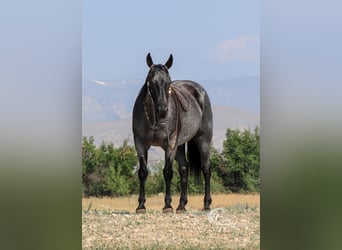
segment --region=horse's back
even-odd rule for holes
[[[187,80],[179,80],[171,82],[171,88],[176,90],[177,98],[183,99],[183,101],[179,101],[181,104],[181,106],[186,106],[188,107],[186,111],[183,110],[182,121],[182,125],[183,129],[180,136],[180,140],[182,138],[184,142],[193,137],[197,134],[206,134],[209,140],[211,140],[212,134],[213,125],[212,118],[212,113],[210,101],[207,93],[205,89],[198,83],[193,81]],[[187,104],[182,104],[182,102],[189,103]]]
[[[190,99],[193,98],[196,100],[201,109],[201,111],[204,111],[206,105],[209,106],[211,113],[211,108],[210,101],[208,95],[206,91],[199,83],[189,80],[177,80],[171,82],[171,88],[175,88],[178,92],[182,93],[181,97],[180,98],[182,97],[188,101],[190,102]]]

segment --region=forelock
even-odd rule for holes
[[[151,78],[158,79],[164,79],[165,81],[169,81],[171,80],[167,69],[164,65],[158,64],[160,65],[154,65],[152,66],[148,75],[148,78],[151,79]]]

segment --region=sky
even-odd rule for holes
[[[105,0],[101,1],[83,0],[82,19],[82,76],[84,80],[121,80],[144,79],[148,70],[145,59],[148,52],[151,53],[154,63],[165,63],[172,52],[174,59],[170,73],[173,80],[180,79],[203,80],[220,80],[244,77],[259,77],[260,63],[260,38],[259,34],[260,16],[259,1],[254,0],[232,1],[223,0],[217,1],[182,1],[178,0],[165,2],[159,1],[117,1]]]

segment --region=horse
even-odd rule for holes
[[[138,173],[140,185],[140,189],[136,213],[146,213],[145,203],[146,199],[145,194],[145,184],[148,174],[147,164],[148,158],[148,151],[151,146],[157,146],[162,148],[165,153],[165,163],[163,172],[166,188],[163,213],[173,213],[171,193],[170,188],[173,175],[173,162],[175,159],[178,164],[181,181],[181,193],[178,207],[175,213],[183,213],[186,211],[185,207],[188,201],[187,196],[187,188],[189,171],[199,178],[202,171],[204,177],[205,185],[204,205],[203,210],[210,210],[211,200],[210,187],[211,169],[209,160],[213,126],[212,110],[208,94],[202,86],[194,81],[186,80],[180,80],[172,81],[168,71],[171,67],[173,63],[173,57],[171,53],[165,64],[154,64],[150,53],[147,53],[146,62],[149,69],[145,82],[140,91],[136,99],[133,110],[132,125],[135,146],[139,163],[139,168]]]

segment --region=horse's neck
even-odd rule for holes
[[[143,104],[144,108],[145,117],[146,117],[148,121],[150,126],[153,127],[155,126],[156,122],[155,105],[149,90],[147,86],[146,85],[146,90]]]

